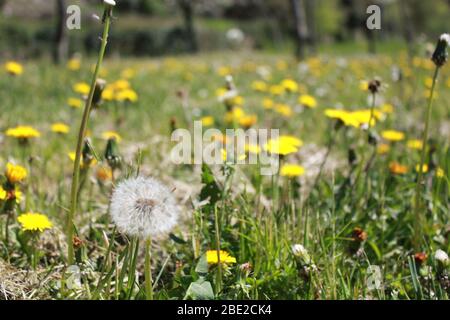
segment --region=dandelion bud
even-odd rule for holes
[[[82,168],[88,168],[90,165],[94,160],[94,156],[91,149],[89,140],[87,139],[86,138],[82,152],[82,157],[83,163]]]
[[[448,53],[447,48],[450,44],[450,35],[448,34],[442,34],[439,39],[435,50],[432,56],[432,60],[435,64],[438,67],[442,67],[447,61],[448,57]]]
[[[106,81],[100,78],[96,80],[94,92],[92,103],[94,107],[98,107],[102,100],[102,94],[106,85]]]
[[[107,146],[105,152],[105,159],[107,160],[108,164],[112,169],[116,169],[120,167],[121,162],[121,158],[119,154],[118,153],[118,148],[116,139],[112,138],[110,138],[109,140],[108,138]]]

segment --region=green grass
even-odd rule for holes
[[[154,244],[152,267],[156,299],[211,298],[248,299],[448,299],[449,287],[443,278],[449,271],[433,259],[436,249],[450,252],[449,235],[449,82],[450,73],[448,65],[442,69],[433,111],[431,134],[434,150],[427,175],[426,204],[422,211],[424,236],[417,250],[413,245],[413,199],[419,151],[407,147],[407,139],[420,139],[425,115],[425,79],[434,72],[421,66],[410,66],[404,54],[398,52],[373,56],[347,54],[339,49],[325,50],[317,62],[309,60],[299,65],[287,55],[246,52],[228,52],[152,60],[126,59],[108,59],[101,75],[109,84],[119,79],[124,68],[132,68],[137,73],[129,82],[139,96],[137,103],[104,102],[91,116],[89,127],[93,147],[101,159],[106,145],[101,133],[108,130],[117,131],[123,139],[118,146],[124,163],[114,176],[117,183],[137,170],[161,179],[173,190],[182,208],[183,218],[171,236]],[[95,174],[104,161],[89,169],[81,191],[79,208],[74,221],[83,246],[77,250],[77,264],[82,272],[80,287],[59,289],[58,283],[64,271],[66,252],[64,234],[73,165],[67,154],[75,149],[76,136],[81,117],[81,109],[71,109],[66,102],[69,97],[80,97],[71,89],[75,83],[90,80],[93,61],[84,59],[78,72],[54,66],[45,61],[26,62],[24,74],[18,77],[3,75],[0,79],[0,132],[20,124],[32,125],[43,133],[25,148],[12,138],[2,135],[0,139],[0,172],[9,160],[27,167],[30,176],[21,186],[25,198],[17,206],[9,230],[9,243],[4,242],[6,215],[0,215],[0,263],[19,271],[31,270],[43,284],[32,283],[23,297],[11,287],[11,298],[144,299],[144,245],[116,231],[108,216],[108,206],[112,183],[100,181]],[[225,178],[220,167],[210,170],[188,165],[178,166],[169,162],[171,119],[175,118],[177,128],[188,127],[177,91],[189,92],[188,111],[194,120],[207,115],[213,115],[218,129],[230,127],[224,122],[225,106],[215,97],[215,91],[226,84],[224,78],[216,72],[220,66],[233,66],[234,82],[245,100],[244,111],[258,115],[257,128],[279,128],[282,134],[293,135],[303,140],[304,145],[298,153],[287,156],[283,161],[304,165],[306,174],[296,179],[261,177],[256,166],[227,166]],[[376,154],[370,171],[357,178],[357,171],[371,156],[373,147],[366,143],[366,133],[360,129],[343,127],[335,131],[332,121],[324,116],[324,109],[340,107],[353,110],[369,108],[368,94],[359,89],[361,80],[372,80],[375,76],[382,78],[383,90],[379,95],[395,109],[374,127],[379,134],[386,129],[401,130],[406,136],[404,141],[391,143],[388,154]],[[319,102],[317,109],[302,109],[297,106],[298,93],[274,97],[267,93],[256,93],[250,86],[264,68],[271,70],[270,84],[276,84],[286,78],[294,79]],[[36,244],[40,255],[36,271],[32,271],[25,237],[15,218],[26,211],[41,212],[49,217],[55,227],[40,235]],[[222,268],[220,277],[217,266],[205,264],[204,255],[207,250],[217,248],[218,243],[238,261]],[[262,101],[265,97],[290,105],[294,112],[289,118],[263,108]],[[192,206],[203,198],[201,174],[212,189],[218,188],[219,197],[204,207]],[[320,160],[331,137],[335,139],[325,168],[315,188],[311,190]],[[370,289],[370,266],[380,266],[383,286],[376,290]],[[57,135],[49,130],[53,122],[64,122],[71,127],[69,135]],[[409,167],[405,175],[391,174],[388,166],[393,160]],[[400,65],[405,75],[401,82],[391,81],[391,67]],[[295,256],[292,249],[293,244],[303,244],[311,259]],[[347,154],[352,147],[356,151],[357,161],[353,167],[347,163]],[[423,251],[429,258],[421,265],[410,256]],[[360,228],[368,234],[365,241],[357,241],[354,228]],[[443,168],[444,177],[436,177],[436,167]],[[276,68],[281,60],[287,63],[287,69]],[[248,262],[250,269],[241,266]]]

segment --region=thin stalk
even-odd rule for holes
[[[78,193],[78,189],[80,174],[81,153],[82,153],[83,142],[85,138],[87,126],[92,105],[93,95],[94,97],[95,86],[103,59],[105,53],[109,32],[111,18],[109,14],[105,14],[104,27],[98,59],[92,79],[90,90],[85,106],[81,123],[78,135],[77,145],[75,157],[71,190],[71,199],[67,222],[68,262],[70,266],[74,261],[73,237],[74,229],[73,221],[77,205]]]
[[[431,91],[428,102],[427,113],[424,132],[423,131],[422,143],[421,158],[418,173],[417,181],[415,190],[414,219],[415,223],[414,228],[414,245],[417,249],[420,243],[421,235],[421,222],[422,218],[420,212],[422,187],[423,179],[423,167],[425,162],[427,143],[429,132],[429,127],[431,120],[432,108],[435,88],[440,68],[441,67],[437,66],[434,73]]]
[[[151,238],[148,238],[145,243],[145,283],[146,299],[149,300],[153,300],[153,290],[151,264],[151,242],[152,244]]]
[[[217,296],[222,289],[222,268],[220,252],[221,248],[220,235],[219,220],[217,207],[216,206],[214,210],[215,216],[215,222],[216,242],[216,248],[218,261],[217,265],[218,267],[216,277],[217,275],[216,282],[216,294]]]

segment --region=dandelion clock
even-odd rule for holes
[[[112,194],[110,212],[113,221],[117,226],[120,231],[132,237],[144,240],[146,245],[145,256],[145,278],[146,296],[149,300],[153,299],[153,294],[151,268],[151,240],[168,234],[174,228],[177,223],[179,215],[179,209],[171,191],[167,187],[157,180],[153,178],[140,176],[135,178],[130,178],[119,183]]]

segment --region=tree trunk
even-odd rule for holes
[[[193,10],[192,0],[179,0],[179,5],[182,11],[184,21],[184,25],[187,42],[189,47],[189,51],[194,52],[198,51],[198,47],[195,29],[194,26],[194,8]]]
[[[306,19],[306,16],[304,2],[303,0],[290,0],[292,9],[294,16],[295,25],[296,29],[296,40],[297,48],[296,55],[299,60],[303,59],[305,56],[305,47],[306,47],[309,35],[308,27]]]
[[[68,53],[68,41],[65,22],[66,20],[66,5],[65,0],[56,0],[56,28],[55,37],[54,58],[54,62],[58,64],[63,62],[67,59]]]

